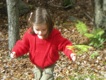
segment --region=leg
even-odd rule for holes
[[[34,76],[34,80],[40,80],[40,79],[42,75],[40,74],[42,74],[42,70],[39,68],[35,66],[34,70],[33,68]]]
[[[40,80],[54,80],[53,72],[54,70],[54,65],[53,65],[49,67],[48,67],[43,70],[42,76]]]

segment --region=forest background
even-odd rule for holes
[[[76,62],[73,62],[68,59],[67,58],[63,53],[60,53],[60,58],[56,65],[54,73],[55,77],[56,80],[106,80],[106,49],[105,36],[103,36],[103,40],[101,36],[96,38],[96,42],[99,37],[102,43],[102,46],[98,47],[99,45],[93,46],[95,45],[89,45],[91,39],[90,39],[84,35],[83,35],[78,31],[78,27],[82,27],[81,28],[84,32],[83,28],[86,29],[85,26],[87,27],[89,33],[93,33],[92,32],[94,28],[94,21],[93,23],[94,15],[94,11],[93,6],[91,0],[76,0],[74,4],[63,4],[62,0],[48,0],[50,1],[42,0],[30,0],[32,1],[27,0],[23,0],[28,6],[29,4],[30,10],[29,9],[28,12],[20,14],[19,18],[20,34],[19,33],[20,39],[27,28],[28,28],[27,23],[28,16],[32,10],[33,11],[37,6],[42,6],[47,7],[50,11],[53,19],[55,23],[56,28],[57,28],[61,31],[62,35],[72,41],[75,46],[76,44],[77,48],[78,48],[78,44],[80,47],[80,51],[79,49],[76,50],[77,54],[78,52],[77,58]],[[0,1],[0,44],[1,45],[0,48],[0,79],[3,80],[33,80],[33,74],[32,70],[33,66],[27,56],[29,55],[26,55],[23,57],[16,59],[12,59],[9,57],[8,40],[8,19],[7,15],[6,2],[4,1]],[[83,49],[86,49],[83,47],[86,47],[87,50],[84,51]],[[100,32],[103,32],[105,30],[100,30]],[[90,48],[87,47],[91,46],[90,47]],[[81,52],[79,53],[78,53],[79,51]],[[46,3],[48,2],[49,4]]]

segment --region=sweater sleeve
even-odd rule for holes
[[[68,46],[72,46],[72,45],[71,41],[70,41],[62,36],[58,30],[58,32],[56,36],[56,42],[58,45],[58,49],[59,51],[63,51],[66,56],[68,56],[69,59],[71,59],[70,55],[72,52],[72,50],[70,50],[66,47]]]
[[[28,36],[28,32],[27,32],[22,36],[24,37],[20,40],[18,40],[12,49],[12,52],[16,52],[16,57],[22,56],[23,55],[29,51],[29,43]]]

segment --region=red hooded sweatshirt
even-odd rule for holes
[[[48,37],[49,38],[43,39],[37,38],[39,37],[35,34],[32,34],[30,33],[31,29],[28,29],[25,33],[22,39],[22,40],[17,41],[15,45],[12,50],[12,52],[16,52],[16,57],[22,56],[23,55],[28,52],[29,52],[29,56],[32,63],[39,67],[43,69],[44,68],[54,64],[59,58],[58,50],[59,51],[63,51],[66,55],[67,56],[68,56],[71,60],[70,55],[72,52],[72,51],[67,49],[66,46],[68,45],[72,45],[72,43],[68,40],[67,39],[62,37],[60,33],[57,29],[53,29],[51,33]]]

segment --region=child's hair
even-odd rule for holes
[[[30,16],[28,20],[29,24],[32,28],[31,33],[34,33],[33,28],[33,24],[37,24],[35,25],[40,24],[46,24],[48,28],[48,31],[49,35],[52,30],[54,25],[54,24],[48,11],[44,8],[38,7],[35,11],[31,12]]]

